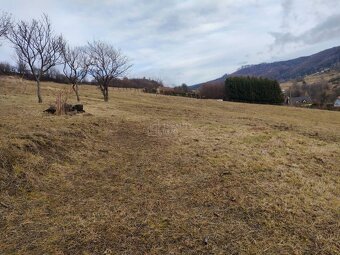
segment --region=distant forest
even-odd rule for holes
[[[163,87],[163,84],[161,80],[157,80],[146,78],[132,78],[130,79],[126,77],[122,79],[113,79],[110,83],[110,87],[127,88],[145,89],[143,88],[151,89],[155,89],[159,87]],[[2,62],[0,65],[0,75],[12,75],[19,76],[25,79],[34,81],[35,79],[31,73],[25,69],[20,69],[20,66],[17,67],[9,64],[9,63]],[[70,83],[67,77],[56,69],[52,68],[42,76],[41,81],[48,81],[65,84]],[[96,80],[90,80],[84,79],[78,84],[98,85]]]

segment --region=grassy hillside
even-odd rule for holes
[[[42,113],[62,86],[49,83],[42,84],[45,102],[41,105],[37,104],[34,83],[20,81],[14,78],[0,78],[0,254],[339,254],[340,158],[340,112],[334,112],[263,105],[255,105],[162,96],[127,90],[110,90],[110,102],[104,103],[96,87],[85,86],[81,88],[81,95],[87,113],[74,116],[53,116]]]
[[[338,70],[333,70],[333,69],[328,72],[321,73],[317,73],[310,75],[305,76],[303,79],[307,84],[313,84],[318,83],[323,81],[328,82],[329,85],[332,86],[340,86],[340,71]],[[287,89],[293,85],[293,83],[297,80],[288,80],[290,81],[283,82],[279,85],[284,89]]]

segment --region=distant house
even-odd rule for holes
[[[334,103],[334,107],[338,107],[337,108],[339,107],[340,109],[340,97],[338,97]]]
[[[298,97],[292,97],[288,99],[288,101],[290,105],[299,106],[307,105],[312,104],[312,99],[308,96],[302,96]]]

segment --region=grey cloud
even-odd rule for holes
[[[292,6],[293,2],[292,0],[283,0],[282,2],[282,6],[285,13],[289,14],[292,10]]]
[[[239,66],[243,66],[249,63],[247,61],[243,61],[236,64]]]
[[[282,0],[282,3],[281,3],[283,11],[282,25],[281,26],[282,28],[286,28],[289,27],[290,16],[292,12],[293,8],[293,0]]]
[[[299,37],[297,36],[295,36],[290,33],[271,32],[270,32],[270,36],[271,34],[275,39],[274,46],[284,46],[286,44],[291,43],[295,43],[299,41]]]
[[[173,14],[174,15],[169,15],[169,16],[164,18],[159,24],[158,26],[158,30],[160,30],[160,32],[171,32],[180,30],[184,28],[185,27],[185,23],[182,20],[180,16]]]
[[[269,33],[275,38],[274,46],[283,46],[288,44],[297,43],[310,44],[314,44],[338,38],[340,38],[340,14],[336,14],[338,15],[333,15],[329,17],[324,21],[318,24],[312,28],[299,35],[294,35],[291,33],[285,33],[273,32]]]

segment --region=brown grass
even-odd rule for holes
[[[54,102],[61,85],[42,83],[44,104],[38,105],[33,82],[25,82],[25,88],[14,78],[0,78],[0,254],[339,254],[340,171],[340,113],[324,111],[263,105],[255,105],[152,95],[133,90],[111,90],[109,103],[103,102],[100,92],[95,87],[81,86],[80,91],[86,113],[73,116],[53,116],[41,112]],[[76,100],[72,94],[70,100]]]
[[[321,73],[310,75],[305,76],[304,79],[307,84],[314,84],[322,82],[327,82],[330,86],[334,86],[335,85],[331,82],[328,82],[332,79],[336,78],[340,78],[340,71],[336,70],[331,70],[328,72]],[[281,88],[287,90],[292,86],[295,81],[293,80],[289,80],[291,81],[284,82],[280,84]],[[303,82],[299,82],[300,86],[302,83]]]

